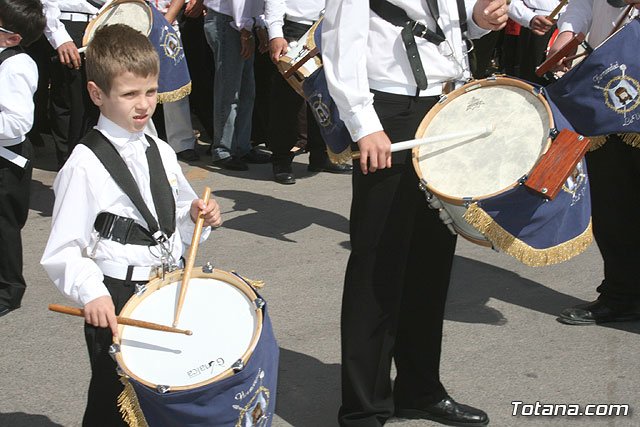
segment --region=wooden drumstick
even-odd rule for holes
[[[183,330],[155,323],[118,316],[116,316],[117,322],[119,324],[166,332],[181,333],[187,335],[192,335],[191,330]],[[49,304],[49,310],[61,313],[84,317],[84,311],[78,308],[55,304]]]
[[[557,6],[551,13],[547,18],[552,21],[555,17],[566,4],[567,4],[568,0],[562,0]]]
[[[413,148],[417,146],[464,137],[477,136],[492,133],[495,129],[495,125],[491,124],[481,128],[476,128],[461,132],[438,135],[430,137],[410,140],[395,143],[391,144],[390,152],[395,152]],[[359,152],[352,152],[352,159],[358,159],[361,157]]]
[[[194,263],[204,222],[204,218],[201,211],[197,219],[191,245],[185,267],[179,296],[173,326],[176,327],[178,322],[186,294],[187,289]],[[209,187],[205,187],[204,193],[202,199],[207,206],[210,196],[211,190]]]

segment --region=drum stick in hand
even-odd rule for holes
[[[204,218],[200,212],[197,219],[191,245],[185,267],[178,301],[173,326],[177,326],[179,318],[181,312],[194,263],[204,222]],[[211,190],[209,187],[205,187],[204,193],[202,199],[207,206],[210,196]]]
[[[550,20],[554,20],[556,16],[565,5],[567,4],[568,0],[562,0],[551,13],[547,18]]]
[[[187,335],[192,335],[192,332],[188,330],[182,330],[160,324],[117,316],[117,323],[119,324],[161,331],[176,333],[181,333]],[[49,310],[61,313],[84,317],[84,313],[82,309],[62,305],[54,304],[49,304]]]
[[[460,138],[478,136],[492,133],[495,129],[495,125],[491,124],[481,128],[476,128],[461,132],[438,135],[429,137],[404,141],[391,144],[390,152],[395,152],[414,148],[414,147],[437,142]],[[352,152],[352,158],[356,159],[360,158],[360,152]]]

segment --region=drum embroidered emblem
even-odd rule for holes
[[[322,94],[317,94],[317,100],[312,101],[312,109],[319,125],[326,127],[331,124],[331,115],[329,107],[322,101]]]
[[[573,206],[576,202],[580,200],[584,193],[586,189],[586,182],[587,176],[585,172],[583,163],[584,159],[577,164],[575,169],[571,176],[567,180],[563,186],[562,190],[572,195],[572,201],[570,206]]]
[[[270,415],[267,411],[270,403],[270,390],[263,385],[263,381],[265,373],[261,368],[258,374],[247,394],[243,393],[236,395],[236,399],[241,399],[252,396],[244,406],[237,405],[233,405],[233,408],[240,411],[236,427],[259,427],[264,425],[267,421]],[[260,385],[256,390],[255,388],[259,380]]]
[[[605,102],[608,107],[614,111],[625,116],[625,123],[628,119],[627,114],[637,108],[640,103],[640,83],[635,79],[626,75],[627,66],[624,64],[619,65],[617,62],[605,70],[600,75],[594,76],[595,88],[602,90]],[[606,77],[614,73],[617,74],[607,80]],[[601,86],[603,80],[607,81],[606,85]],[[632,122],[638,117],[631,118]]]
[[[182,52],[182,47],[179,38],[174,33],[170,32],[168,28],[164,27],[163,30],[162,42],[161,45],[163,49],[166,56],[173,59],[176,64],[181,61],[184,56],[179,54]]]

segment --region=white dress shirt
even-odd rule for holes
[[[133,219],[147,229],[146,222],[130,200],[123,192],[90,149],[84,145],[78,144],[54,181],[55,202],[52,219],[51,233],[42,258],[41,263],[51,279],[62,293],[82,306],[96,298],[109,294],[103,283],[103,274],[96,262],[108,261],[125,266],[160,266],[161,262],[157,248],[130,244],[123,245],[112,240],[100,240],[93,226],[97,215],[102,212],[108,212]],[[155,137],[162,160],[176,203],[176,230],[170,239],[173,257],[178,260],[189,246],[195,227],[190,217],[191,201],[197,197],[181,171],[174,152],[169,145]],[[123,158],[135,179],[145,202],[157,220],[157,216],[150,189],[148,165],[145,153],[148,142],[142,132],[132,134],[101,115],[96,128],[110,140]],[[203,230],[201,241],[206,239],[210,231],[209,226]]]
[[[265,8],[264,19],[269,35],[269,40],[278,37],[283,37],[283,33],[282,29],[285,19],[294,22],[302,24],[311,25],[320,18],[320,14],[325,7],[325,0],[264,0]]]
[[[25,135],[32,129],[34,117],[34,108],[33,96],[37,88],[38,78],[37,66],[28,54],[19,54],[6,59],[0,66],[0,146],[6,147],[18,144],[25,140]],[[4,48],[0,48],[0,52],[4,51]]]
[[[231,25],[234,29],[240,31],[244,29],[251,31],[253,29],[255,18],[264,12],[264,5],[263,0],[204,0],[204,5],[206,8],[233,18]]]
[[[611,6],[604,0],[571,0],[568,4],[566,10],[559,19],[558,24],[559,32],[571,31],[576,34],[581,32],[588,35],[588,42],[594,48],[601,44],[610,34],[627,8],[616,8]],[[635,16],[639,13],[635,8],[631,16]]]
[[[368,9],[368,3],[361,0],[335,0],[327,2],[323,24],[322,51],[324,68],[330,93],[337,105],[341,116],[354,141],[383,128],[373,108],[373,97],[369,89],[412,96],[416,94],[417,85],[411,71],[406,51],[400,35],[401,29],[384,20]],[[470,77],[467,56],[464,52],[456,0],[438,0],[440,15],[439,23],[447,39],[439,46],[417,36],[416,41],[429,85],[427,89],[421,91],[420,96],[440,95],[443,81],[464,81]],[[409,17],[426,25],[431,29],[435,30],[435,23],[428,10],[427,3],[408,0],[390,0],[396,5],[402,8]],[[465,0],[469,38],[477,38],[489,32],[478,27],[472,19],[474,0]]]
[[[557,7],[560,2],[559,0],[512,0],[509,6],[508,15],[512,20],[525,27],[530,28],[530,21],[537,15],[542,15],[547,16]]]
[[[86,1],[82,0],[41,0],[42,2],[46,20],[46,24],[44,32],[45,36],[53,48],[57,49],[63,44],[72,40],[65,27],[60,20],[61,12],[72,12],[89,15],[93,15],[97,13],[98,9]]]

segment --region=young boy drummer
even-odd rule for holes
[[[51,232],[41,263],[55,284],[63,294],[83,306],[86,321],[85,336],[89,352],[92,374],[83,426],[111,426],[124,425],[117,406],[117,398],[122,389],[116,371],[116,365],[107,353],[113,337],[117,335],[116,316],[134,292],[136,283],[145,283],[164,266],[176,265],[191,241],[198,213],[202,211],[205,220],[202,240],[206,239],[210,230],[207,226],[219,226],[221,222],[219,207],[214,200],[205,203],[197,197],[182,173],[174,151],[164,141],[144,135],[143,131],[156,106],[159,65],[157,53],[146,37],[128,26],[111,24],[97,31],[86,52],[86,65],[89,95],[102,112],[97,125],[74,150],[54,182],[55,200]]]

